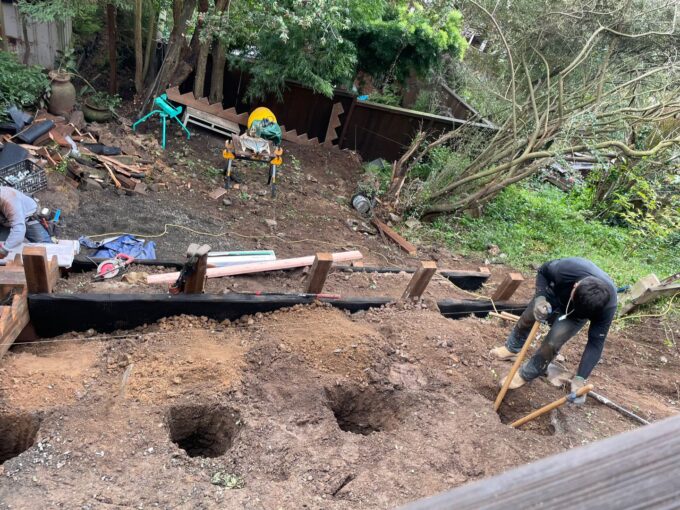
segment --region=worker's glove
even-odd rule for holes
[[[579,376],[575,376],[571,382],[571,393],[567,397],[568,402],[578,405],[581,405],[585,403],[587,393],[579,397],[575,396],[577,391],[585,386],[586,382],[584,378]]]
[[[545,322],[548,318],[552,312],[552,308],[549,302],[542,296],[537,296],[534,301],[533,312],[535,319],[540,322]]]
[[[2,259],[6,258],[9,253],[9,252],[0,242],[0,259]]]

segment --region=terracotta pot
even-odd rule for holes
[[[85,119],[89,122],[105,122],[111,119],[113,115],[111,111],[108,107],[102,107],[95,105],[89,103],[88,100],[85,100],[82,109]]]
[[[67,73],[60,73],[56,71],[52,71],[48,74],[52,81],[51,86],[51,93],[48,106],[48,111],[53,114],[68,117],[73,110],[76,99],[76,90],[74,86],[71,82],[71,76]]]

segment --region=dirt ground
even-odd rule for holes
[[[0,361],[0,509],[45,508],[82,508],[377,509],[390,508],[639,426],[590,398],[584,407],[566,406],[516,430],[507,424],[566,393],[541,379],[508,394],[498,416],[492,409],[499,381],[511,365],[490,359],[489,350],[504,340],[512,325],[495,318],[446,319],[426,300],[418,305],[400,303],[352,315],[319,304],[218,323],[201,317],[170,317],[148,327],[105,335],[92,331],[15,345]],[[419,246],[418,257],[409,257],[377,236],[355,231],[347,225],[360,220],[348,205],[360,168],[353,156],[291,145],[276,200],[265,194],[265,168],[242,169],[242,190],[228,194],[231,205],[209,199],[206,194],[220,183],[207,169],[221,166],[221,140],[200,132],[188,143],[172,137],[165,156],[173,171],[153,175],[159,188],[145,196],[119,196],[113,189],[73,191],[53,175],[42,202],[64,209],[63,238],[124,230],[146,235],[161,233],[169,222],[198,232],[231,232],[214,238],[169,226],[165,236],[155,238],[159,258],[180,260],[189,242],[206,242],[216,249],[274,248],[278,257],[307,255],[321,250],[360,249],[370,266],[415,267],[418,260],[435,259],[444,269],[477,269],[481,261],[460,257],[438,246]],[[628,328],[613,327],[602,360],[590,379],[597,391],[649,420],[656,421],[680,411],[680,355],[676,346],[679,326],[649,319]],[[409,274],[347,274],[334,269],[323,291],[348,296],[401,296]],[[208,281],[207,292],[301,291],[305,276],[302,270]],[[166,289],[119,282],[94,283],[86,272],[60,281],[56,292],[162,292]],[[425,298],[472,297],[439,277],[429,285]],[[582,331],[562,352],[566,369],[575,370],[587,336]],[[492,277],[479,294],[489,295],[511,268],[491,264]],[[530,274],[514,299],[528,300],[533,290]],[[276,227],[268,227],[264,219],[275,219]]]
[[[509,327],[499,320],[470,318],[454,321],[422,307],[399,304],[349,316],[339,310],[314,305],[245,318],[234,325],[187,317],[165,319],[152,327],[105,337],[69,334],[48,343],[15,346],[0,366],[0,429],[4,429],[3,448],[34,446],[3,464],[0,482],[0,508],[124,508],[389,508],[638,426],[590,398],[584,407],[567,406],[515,431],[506,424],[565,394],[542,379],[509,394],[498,417],[491,408],[500,376],[509,369],[509,364],[491,360],[487,351],[503,339]],[[615,331],[592,381],[597,390],[653,421],[678,412],[678,352],[632,339]],[[565,349],[566,366],[575,369],[585,339],[582,334]]]

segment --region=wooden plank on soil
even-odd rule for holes
[[[324,285],[333,262],[333,255],[330,253],[316,253],[305,287],[305,293],[318,294],[322,292]]]
[[[492,296],[492,300],[497,301],[506,301],[511,298],[516,290],[524,280],[523,276],[519,273],[509,273],[496,290]]]
[[[397,244],[406,252],[410,255],[415,255],[417,250],[416,247],[405,239],[393,229],[378,219],[374,217],[371,221],[378,229],[391,239]]]
[[[218,187],[211,191],[208,196],[213,200],[217,200],[219,199],[227,193],[226,189],[222,187]]]
[[[304,267],[313,265],[315,257],[313,256],[284,259],[273,261],[243,264],[235,266],[211,268],[207,269],[207,277],[211,278],[280,270]],[[160,284],[173,283],[179,277],[179,272],[174,272],[170,273],[166,273],[150,275],[147,279],[147,283],[152,284]],[[364,256],[358,251],[350,251],[346,252],[332,253],[334,263],[341,262],[351,262],[351,261],[360,259]]]
[[[431,280],[437,269],[437,264],[433,261],[422,261],[419,269],[412,276],[402,296],[402,299],[420,299],[426,288]]]
[[[680,498],[680,485],[677,480],[677,474],[680,470],[680,416],[675,416],[613,437],[576,448],[477,482],[469,483],[447,492],[406,505],[400,510],[478,510],[502,510],[514,508],[542,508],[556,510],[583,508],[614,510],[625,508],[659,509],[673,507]]]

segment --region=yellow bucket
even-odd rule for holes
[[[265,107],[259,107],[252,111],[247,121],[247,126],[249,130],[253,122],[261,120],[266,119],[274,123],[277,123],[276,117],[271,110]]]

